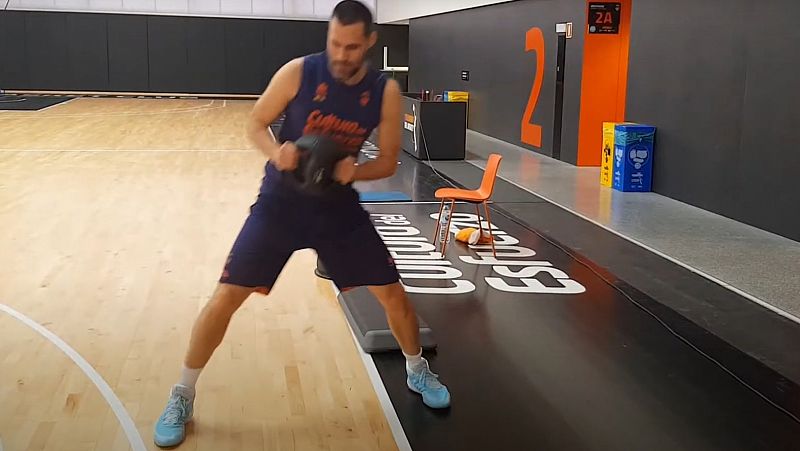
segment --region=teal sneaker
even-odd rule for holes
[[[178,445],[184,441],[185,437],[185,424],[189,422],[192,418],[193,412],[194,392],[191,388],[177,384],[171,390],[169,399],[165,409],[155,425],[154,438],[155,444],[160,447],[173,447]]]
[[[439,376],[433,373],[430,369],[427,360],[423,358],[424,366],[419,371],[413,371],[407,368],[408,377],[407,384],[410,390],[421,395],[423,400],[424,404],[431,408],[440,409],[450,406],[450,395],[448,389],[437,380]]]

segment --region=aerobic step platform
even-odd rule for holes
[[[366,287],[360,287],[339,294],[338,298],[341,306],[358,342],[364,351],[368,353],[395,351],[399,351],[400,347],[391,332],[383,308],[379,302]],[[421,346],[425,349],[432,349],[436,347],[431,328],[418,316]]]

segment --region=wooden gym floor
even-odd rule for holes
[[[255,196],[263,171],[263,158],[246,144],[242,129],[252,101],[79,98],[40,112],[0,112],[0,308],[0,439],[5,450],[124,450],[157,449],[152,443],[152,426],[165,404],[170,386],[176,381],[193,320],[212,291],[227,254]],[[181,450],[397,450],[384,413],[330,284],[314,277],[315,254],[306,250],[293,256],[270,298],[254,295],[234,318],[226,338],[199,380],[194,425]]]

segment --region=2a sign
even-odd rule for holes
[[[588,29],[589,34],[618,34],[621,20],[621,3],[597,3],[593,2],[589,4]]]

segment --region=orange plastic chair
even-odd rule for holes
[[[452,215],[455,211],[455,201],[461,201],[474,204],[479,218],[481,217],[479,204],[483,205],[491,239],[490,240],[494,257],[496,257],[496,253],[494,241],[491,231],[492,229],[490,215],[487,202],[492,196],[499,167],[502,156],[498,154],[491,154],[488,158],[481,184],[479,188],[475,190],[471,190],[451,188],[444,188],[438,189],[435,193],[435,197],[441,200],[439,214],[441,216],[446,201],[450,201],[450,214],[447,225],[448,234],[449,232]],[[436,220],[437,225],[434,237],[435,242],[441,228],[440,221]],[[448,239],[442,243],[441,255],[445,254],[446,247]],[[483,237],[482,221],[479,220],[479,236]]]

